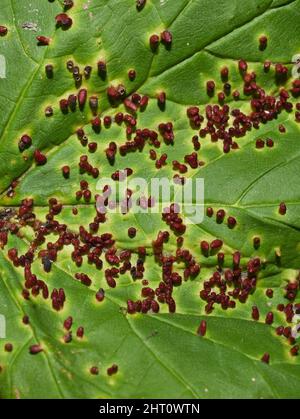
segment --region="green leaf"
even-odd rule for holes
[[[209,137],[200,138],[201,148],[197,153],[202,165],[184,174],[187,179],[205,179],[205,206],[227,211],[224,222],[205,216],[202,223],[187,225],[183,245],[201,265],[201,272],[173,289],[173,297],[176,302],[176,313],[169,313],[168,305],[160,303],[160,313],[132,314],[127,313],[127,301],[141,299],[142,282],[127,272],[116,279],[117,288],[109,288],[105,278],[105,269],[112,268],[102,253],[103,269],[98,269],[83,256],[83,264],[79,268],[72,259],[73,246],[65,245],[52,265],[51,272],[45,273],[39,252],[58,239],[58,233],[47,235],[44,242],[37,245],[32,271],[50,290],[64,288],[66,299],[63,310],[53,310],[50,297],[45,300],[41,294],[24,300],[24,268],[10,260],[8,250],[16,247],[19,256],[24,255],[34,240],[40,223],[46,224],[49,198],[56,198],[64,207],[55,219],[77,235],[81,226],[88,229],[96,214],[94,195],[99,192],[99,180],[110,177],[117,170],[132,168],[136,178],[143,177],[149,185],[152,178],[173,177],[172,160],[184,161],[184,157],[194,151],[192,137],[199,133],[191,125],[186,115],[188,106],[199,106],[201,114],[205,115],[205,106],[218,104],[218,96],[208,97],[206,89],[207,80],[215,80],[217,93],[224,87],[219,70],[228,65],[232,91],[238,89],[241,93],[239,101],[228,95],[225,102],[232,109],[239,109],[247,115],[251,113],[251,97],[243,93],[243,80],[238,68],[238,60],[244,59],[256,74],[256,83],[277,99],[283,86],[289,91],[292,86],[292,57],[299,52],[300,35],[296,30],[299,20],[300,0],[148,0],[144,8],[138,12],[135,0],[74,0],[75,6],[66,12],[74,22],[67,31],[55,26],[55,17],[64,10],[62,1],[2,0],[0,24],[8,27],[8,35],[0,37],[0,53],[6,62],[6,77],[0,80],[0,234],[15,224],[20,225],[18,214],[22,199],[33,198],[37,223],[23,222],[17,234],[8,233],[8,243],[0,248],[0,313],[6,319],[6,339],[0,339],[0,398],[299,398],[300,358],[289,354],[292,347],[287,339],[276,334],[276,327],[297,327],[297,314],[290,324],[276,306],[290,303],[285,297],[288,281],[298,281],[300,261],[299,125],[295,120],[296,98],[291,95],[294,111],[279,113],[277,118],[250,130],[237,141],[239,148],[224,154],[221,140],[213,143]],[[112,140],[119,146],[126,142],[125,125],[113,122],[109,129],[102,124],[100,134],[93,131],[90,122],[93,117],[87,102],[84,109],[62,114],[58,102],[79,90],[66,66],[67,60],[73,60],[81,69],[90,64],[93,68],[90,79],[83,78],[82,87],[99,97],[99,117],[113,116],[126,110],[122,102],[112,106],[107,95],[108,86],[125,85],[128,98],[134,92],[150,97],[147,109],[137,111],[137,128],[157,131],[160,123],[173,122],[175,138],[173,147],[162,142],[156,154],[168,153],[167,165],[158,171],[149,156],[151,146],[147,142],[143,150],[117,156],[113,165],[108,162],[105,151]],[[176,255],[176,236],[158,214],[124,214],[109,213],[97,234],[112,233],[117,251],[132,250],[132,266],[137,264],[139,246],[146,249],[144,280],[149,280],[149,287],[156,289],[162,280],[162,266],[155,257],[153,245],[159,231],[170,231],[170,237],[164,248],[165,255]],[[200,250],[200,241],[211,241],[221,238],[225,255],[224,270],[233,268],[232,253],[240,251],[243,276],[247,275],[247,264],[258,256],[262,263],[255,289],[244,304],[236,299],[236,309],[223,310],[217,303],[210,315],[205,310],[206,303],[198,296],[204,284],[216,271],[217,254],[206,256]],[[168,29],[173,37],[172,47],[167,49],[162,43],[154,53],[149,46],[149,37]],[[276,80],[274,64],[267,73],[262,66],[266,60],[286,65],[289,71],[287,80]],[[80,172],[78,166],[81,155],[87,155],[92,166],[101,170],[99,179]],[[90,142],[97,142],[97,152],[91,153],[78,140],[76,130],[82,127]],[[87,202],[75,198],[82,180],[87,180],[93,199]],[[65,343],[64,320],[73,316],[72,341]],[[21,153],[17,144],[24,133],[32,137],[32,146]],[[274,148],[255,148],[256,139],[273,138]],[[34,160],[34,150],[41,150],[47,157],[47,164],[39,167]],[[75,280],[75,273],[85,273],[93,280],[90,288]],[[100,78],[96,71],[99,59],[107,63],[107,78]],[[157,94],[163,91],[167,94],[165,110],[157,106]],[[37,46],[36,35],[51,37],[50,46]],[[196,332],[202,320],[207,322],[207,334],[201,338]],[[268,37],[267,49],[259,50],[259,38],[262,34]],[[260,321],[254,321],[250,314],[254,305],[260,309]],[[185,265],[177,260],[173,270],[183,276]],[[105,290],[105,299],[100,304],[95,296],[100,287]],[[237,218],[237,225],[232,229],[228,228],[227,215]],[[44,67],[53,64],[54,78],[47,78]],[[31,355],[29,347],[39,344],[43,350],[39,354]],[[266,326],[265,317],[272,310],[275,323]],[[280,215],[278,209],[281,202],[287,205],[287,215]],[[138,229],[135,239],[127,237],[130,226]],[[82,340],[76,336],[77,327],[84,327],[85,334]],[[106,371],[115,363],[119,372],[110,376]],[[70,168],[70,177],[66,179],[61,170],[67,164]],[[256,250],[252,244],[255,237],[260,237],[262,245]],[[46,106],[53,106],[53,117],[45,117]],[[135,81],[128,80],[129,69],[136,69]],[[260,362],[265,352],[270,354],[270,364]],[[266,290],[272,288],[273,298],[266,297]],[[4,349],[9,342],[13,345],[12,353]],[[99,369],[99,375],[90,374],[93,366]],[[279,124],[285,125],[286,133],[279,133]],[[30,321],[27,326],[22,320],[27,315]],[[297,295],[292,304],[300,303]],[[17,187],[10,189],[16,179]]]

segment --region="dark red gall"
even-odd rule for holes
[[[153,51],[154,51],[158,48],[160,40],[159,36],[155,34],[151,36],[149,40],[150,46]]]
[[[283,201],[281,204],[280,202],[279,209],[279,214],[281,215],[285,215],[287,212],[287,208],[285,203]]]
[[[71,18],[65,13],[60,13],[62,14],[59,14],[55,17],[56,23],[57,26],[63,28],[64,30],[68,29],[72,26],[73,22]]]
[[[144,8],[146,4],[146,0],[136,0],[136,6],[138,11],[140,11]]]
[[[65,178],[69,178],[70,174],[70,167],[68,166],[63,166],[62,169],[62,173]]]
[[[8,32],[8,30],[6,26],[2,26],[1,24],[0,29],[0,36],[6,36]]]
[[[204,320],[202,320],[198,329],[197,334],[203,337],[206,335],[207,327],[207,322]]]
[[[161,41],[166,47],[170,47],[172,43],[173,37],[171,32],[166,30],[161,33]]]
[[[13,351],[13,345],[10,343],[6,343],[4,347],[4,349],[5,351],[10,353],[11,352]]]
[[[38,46],[48,46],[50,44],[51,40],[50,38],[43,36],[37,36],[36,38],[38,42]]]
[[[134,69],[130,69],[132,70],[129,70],[128,75],[129,80],[134,81],[136,77],[136,71]]]
[[[257,307],[258,306],[253,306],[252,309],[252,319],[256,321],[258,321],[260,317],[259,311]]]
[[[107,375],[111,376],[116,374],[118,371],[118,365],[114,364],[112,366],[107,369]]]
[[[99,374],[99,370],[98,367],[94,366],[90,368],[90,371],[91,375],[97,375]]]
[[[45,67],[45,72],[48,79],[54,78],[53,77],[54,73],[53,72],[53,65],[51,64],[47,64]]]
[[[274,316],[272,312],[268,312],[266,316],[265,323],[269,325],[272,325],[274,320]]]
[[[260,50],[265,50],[267,46],[268,40],[268,38],[264,35],[260,37],[259,40],[259,46]]]
[[[29,353],[32,355],[36,355],[43,351],[43,347],[42,349],[41,345],[36,344],[29,347]]]
[[[261,361],[264,363],[269,364],[270,360],[270,356],[269,353],[266,353],[262,356]]]
[[[34,153],[34,158],[37,165],[45,165],[47,162],[47,158],[40,150],[36,150]]]

